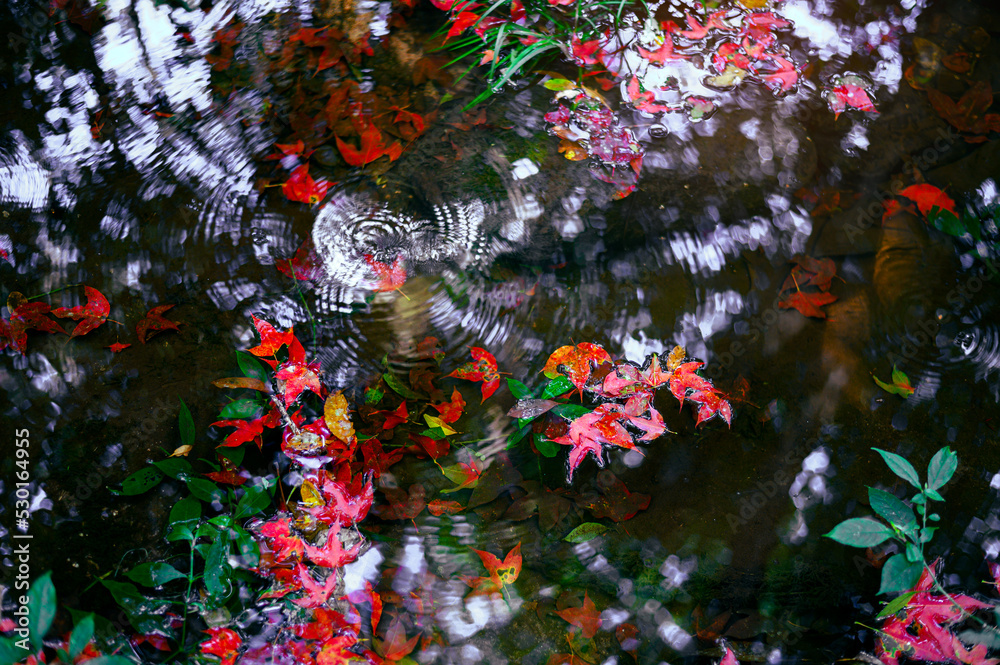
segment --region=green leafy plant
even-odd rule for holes
[[[888,559],[883,566],[879,594],[899,593],[913,588],[926,568],[925,547],[931,540],[938,527],[927,525],[941,520],[939,514],[929,511],[930,501],[944,502],[944,498],[938,491],[952,478],[957,467],[957,455],[945,446],[935,454],[928,465],[926,482],[922,483],[916,470],[908,460],[900,455],[875,448],[893,472],[917,490],[908,503],[886,491],[869,486],[869,501],[872,508],[883,521],[869,517],[851,518],[840,523],[825,536],[845,545],[862,548],[875,547],[890,539],[898,542],[902,550]]]
[[[94,647],[95,619],[94,614],[83,614],[78,617],[72,630],[67,636],[49,635],[58,609],[56,589],[51,579],[51,572],[47,572],[35,580],[28,592],[26,609],[27,623],[25,627],[14,630],[14,634],[8,637],[0,637],[0,665],[9,665],[31,659],[41,663],[88,663],[92,665],[129,665],[133,662],[123,656],[103,655]]]

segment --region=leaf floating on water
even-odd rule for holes
[[[118,342],[107,347],[109,349],[114,353],[119,353],[125,349],[130,347],[132,345]]]
[[[915,390],[910,383],[908,376],[903,372],[894,366],[891,377],[892,383],[890,384],[882,381],[873,375],[873,379],[878,386],[884,390],[892,394],[896,394],[906,398],[913,394]]]
[[[61,307],[51,311],[53,315],[60,318],[69,318],[80,322],[74,329],[70,335],[74,337],[86,334],[95,329],[105,322],[110,312],[110,306],[106,297],[95,288],[84,286],[88,301],[85,305],[81,305],[71,308]]]
[[[780,308],[785,309],[795,309],[806,316],[825,319],[827,314],[819,308],[837,300],[837,297],[830,293],[816,292],[805,293],[807,292],[796,291],[787,296],[778,303]]]
[[[601,535],[608,530],[608,527],[602,524],[593,522],[586,522],[575,528],[563,538],[564,541],[572,543],[579,543],[586,542]]]
[[[136,327],[137,334],[141,343],[145,344],[148,338],[160,332],[168,330],[175,330],[179,331],[179,322],[170,321],[162,316],[164,312],[176,306],[172,304],[155,306],[147,313],[146,317],[139,322]]]

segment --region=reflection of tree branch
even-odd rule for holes
[[[270,399],[278,409],[286,426],[290,428],[294,432],[295,436],[301,436],[301,431],[291,419],[288,414],[284,406],[278,398],[273,394],[271,394]]]

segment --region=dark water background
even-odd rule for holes
[[[166,25],[189,30],[202,51],[225,12],[218,6],[190,15],[171,5],[107,3],[112,20],[91,35],[63,23],[25,29],[38,8],[11,4],[2,19],[29,42],[3,56],[0,241],[8,242],[12,262],[0,261],[1,291],[34,295],[84,282],[107,295],[117,321],[81,339],[31,334],[26,355],[3,351],[3,558],[9,563],[13,429],[28,428],[32,444],[34,571],[51,569],[65,604],[101,608],[110,600],[85,588],[96,575],[163,555],[162,525],[178,489],[167,485],[139,498],[114,497],[104,488],[178,445],[178,398],[190,405],[199,435],[193,457],[209,456],[220,437],[209,426],[226,400],[209,382],[237,370],[233,350],[253,343],[250,312],[295,329],[323,364],[327,384],[350,390],[380,372],[384,353],[434,334],[442,341],[451,368],[464,361],[468,345],[486,347],[512,377],[537,385],[546,356],[560,345],[590,340],[634,361],[679,344],[709,365],[707,375],[726,391],[745,376],[751,403],[737,405],[732,429],[716,421],[700,429],[667,398],[657,403],[673,431],[647,447],[645,459],[612,457],[610,468],[634,491],[653,496],[649,508],[584,546],[559,543],[531,521],[421,518],[377,545],[387,567],[423,558],[443,567],[469,545],[505,552],[520,541],[526,557],[518,604],[548,598],[559,584],[586,588],[601,610],[623,612],[649,630],[640,660],[651,663],[712,644],[684,638],[727,611],[732,619],[714,626],[763,660],[840,659],[872,647],[872,634],[853,622],[873,623],[879,572],[862,553],[819,537],[844,517],[866,515],[866,484],[902,490],[870,446],[906,454],[920,470],[939,447],[949,444],[960,456],[932,552],[946,554],[949,582],[986,592],[984,558],[997,556],[998,393],[1000,357],[995,280],[976,281],[980,265],[962,256],[969,248],[911,218],[857,227],[860,213],[898,180],[910,184],[916,169],[962,204],[996,203],[996,141],[967,145],[901,77],[916,56],[914,36],[982,52],[976,70],[999,90],[998,16],[987,3],[786,3],[781,12],[796,22],[792,53],[817,70],[794,94],[780,99],[749,85],[724,95],[715,117],[661,134],[638,121],[648,151],[638,191],[622,201],[609,200],[610,188],[560,155],[542,120],[552,93],[526,84],[503,92],[486,104],[488,123],[460,132],[448,127],[462,118],[459,102],[446,103],[432,129],[386,172],[342,181],[335,193],[373,192],[392,206],[411,197],[505,201],[510,191],[484,161],[489,149],[502,154],[541,210],[528,234],[475,265],[414,266],[401,295],[385,292],[352,313],[322,313],[273,267],[309,237],[317,209],[284,200],[277,189],[254,189],[259,159],[275,139],[270,127],[240,124],[234,105],[214,102],[204,72],[160,34]],[[541,662],[558,648],[558,629],[523,608],[452,642],[477,644],[489,662]],[[839,276],[825,322],[772,306],[797,253],[835,258]],[[847,112],[834,122],[813,82],[850,69],[873,78],[879,115]],[[509,393],[481,408],[465,392],[479,450],[497,450],[511,430]],[[106,350],[154,305],[169,303],[181,329],[114,355]],[[813,217],[794,194],[800,187],[832,187],[861,196],[829,215]],[[918,390],[906,401],[877,389],[870,377],[890,374],[893,353]],[[97,138],[90,130],[93,111],[112,100],[116,109]],[[250,3],[236,10],[253,28],[268,7]],[[52,306],[79,304],[77,289],[52,295]],[[943,74],[939,86],[957,98],[964,85]],[[596,467],[587,461],[575,484],[593,483]],[[542,477],[558,484],[562,467],[548,461]],[[475,79],[458,88],[458,100],[477,94]],[[142,112],[153,107],[177,114],[172,119]]]

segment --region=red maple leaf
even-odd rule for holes
[[[131,344],[117,342],[107,347],[114,353],[118,353],[131,346]]]
[[[682,409],[685,400],[689,400],[700,405],[696,426],[716,415],[721,417],[730,425],[732,416],[731,407],[724,394],[718,391],[711,382],[695,373],[703,363],[694,361],[679,365],[670,379],[670,391],[680,403]]]
[[[727,425],[731,425],[732,413],[730,404],[723,394],[715,390],[710,391],[697,391],[687,396],[687,400],[700,404],[696,422],[696,426],[718,415],[726,421]]]
[[[203,631],[212,637],[199,645],[200,653],[214,655],[220,657],[222,665],[234,665],[239,654],[239,650],[242,644],[242,638],[232,629],[218,627],[220,628],[210,628]]]
[[[338,148],[345,161],[352,166],[363,166],[379,158],[384,155],[389,157],[392,162],[398,159],[402,151],[402,147],[397,141],[387,148],[384,143],[382,133],[373,123],[356,113],[354,117],[358,119],[355,124],[360,136],[360,150],[356,148],[335,136],[335,141]]]
[[[280,366],[275,376],[279,381],[283,381],[284,385],[280,388],[284,396],[285,407],[290,406],[304,391],[308,390],[323,398],[323,389],[318,376],[319,366],[315,363],[295,362],[289,361]]]
[[[955,202],[944,191],[930,184],[916,184],[908,187],[899,192],[899,195],[911,200],[916,204],[919,210],[925,217],[936,207],[949,212],[957,217],[958,215],[955,209]]]
[[[385,451],[380,440],[374,437],[360,443],[359,447],[361,451],[363,459],[363,468],[374,473],[375,477],[379,477],[390,467],[401,460],[404,454],[404,450],[400,448],[394,449],[389,452]]]
[[[298,562],[295,569],[307,595],[292,601],[301,607],[316,608],[326,603],[330,595],[336,587],[339,577],[333,572],[329,573],[322,584],[316,581],[302,563]]]
[[[464,410],[466,403],[458,389],[454,387],[451,402],[430,405],[438,411],[441,419],[446,423],[454,423],[460,418]]]
[[[392,621],[383,639],[375,641],[376,650],[388,661],[399,661],[413,651],[420,636],[419,633],[408,639],[400,617],[396,616]]]
[[[790,274],[781,287],[781,291],[795,289],[797,290],[807,286],[816,286],[822,291],[829,291],[833,278],[836,274],[836,266],[833,260],[829,258],[817,259],[803,255],[796,255],[790,260],[795,264]]]
[[[835,120],[847,108],[856,108],[862,111],[876,113],[878,112],[868,93],[864,87],[854,84],[845,84],[833,87],[827,97],[828,104],[835,114]]]
[[[755,73],[776,93],[783,93],[788,91],[797,83],[798,77],[798,72],[795,66],[791,61],[774,54],[768,54],[764,56],[776,67],[768,71],[763,72],[755,69]],[[870,109],[866,108],[861,110],[868,110],[875,111],[874,107],[869,100]],[[862,92],[867,100],[867,95],[862,90]]]
[[[669,381],[671,373],[662,371],[658,354],[650,355],[642,369],[627,361],[621,361],[615,364],[614,370],[609,373],[605,378],[601,388],[602,394],[609,397],[619,397],[631,395],[640,392],[646,392],[651,393]]]
[[[252,319],[260,337],[261,341],[259,345],[248,349],[248,352],[259,357],[273,356],[283,345],[291,345],[295,339],[292,327],[283,333],[278,332],[273,325],[252,315]]]
[[[86,304],[70,308],[61,307],[51,311],[53,315],[60,318],[67,318],[80,321],[70,335],[72,337],[83,335],[95,329],[105,322],[110,312],[109,302],[104,295],[94,288],[85,285],[85,290],[88,300]]]
[[[222,468],[222,471],[209,472],[202,474],[214,481],[220,483],[238,486],[244,484],[248,478],[240,474],[238,468],[227,458],[220,455],[218,458]]]
[[[397,520],[414,519],[426,507],[425,488],[418,483],[411,486],[408,492],[400,488],[385,488],[383,492],[389,504],[380,506],[376,509],[380,518],[387,520]]]
[[[457,486],[446,490],[442,490],[442,493],[451,493],[463,489],[471,489],[477,486],[482,473],[482,468],[475,462],[475,458],[471,458],[469,463],[460,462],[446,467],[440,467],[442,472],[448,479],[457,484]]]
[[[364,259],[374,272],[378,279],[378,284],[372,289],[376,292],[387,292],[397,290],[406,282],[407,274],[405,269],[402,265],[403,256],[397,256],[395,260],[391,265],[377,260],[370,254],[365,254]]]
[[[262,536],[271,539],[270,547],[274,552],[275,561],[300,560],[305,552],[305,544],[303,540],[292,533],[291,526],[292,518],[287,517],[273,518],[259,527],[258,531]]]
[[[984,113],[993,104],[993,94],[989,81],[978,81],[970,87],[956,103],[949,96],[935,89],[927,89],[929,99],[934,107],[942,117],[959,130],[975,134],[985,134],[991,131],[1000,131],[1000,115]],[[966,138],[968,142],[979,142],[986,137]]]
[[[500,379],[496,359],[490,352],[478,347],[471,347],[471,354],[474,361],[463,365],[446,376],[450,377],[473,381],[484,381],[481,387],[482,401],[492,396],[500,384]]]
[[[278,271],[294,279],[308,281],[315,280],[323,274],[311,237],[309,237],[302,244],[291,259],[279,259],[275,261],[275,266]]]
[[[390,430],[401,424],[405,423],[408,418],[408,412],[405,399],[394,411],[382,410],[374,411],[372,415],[385,416],[382,426],[383,431]]]
[[[147,314],[136,326],[137,335],[141,343],[145,344],[148,338],[160,332],[167,330],[179,330],[179,323],[165,319],[162,314],[176,305],[171,304],[155,306]]]
[[[673,52],[674,47],[671,35],[667,34],[664,39],[664,43],[655,51],[649,51],[641,47],[637,49],[641,56],[652,63],[661,65],[670,60],[681,60],[688,59],[687,55]]]
[[[451,19],[452,23],[444,41],[445,44],[451,38],[460,34],[469,27],[479,21],[480,16],[474,12],[468,11],[464,11],[452,15]]]
[[[25,355],[27,340],[27,330],[33,329],[51,333],[66,333],[55,321],[44,316],[50,311],[50,305],[40,302],[23,302],[14,308],[9,321],[0,321],[0,350],[9,343],[11,347]]]
[[[616,627],[615,634],[623,650],[629,653],[636,659],[639,643],[638,637],[639,633],[638,629],[634,624],[628,623],[621,623]]]
[[[310,204],[314,204],[322,200],[333,183],[325,181],[316,181],[308,174],[309,164],[305,163],[294,169],[286,182],[282,184],[282,191],[288,200]]]
[[[824,292],[812,292],[794,291],[779,301],[779,307],[783,309],[789,309],[793,308],[806,316],[825,319],[827,314],[819,308],[837,300],[837,297],[832,294]]]
[[[585,590],[585,596],[581,606],[568,608],[556,612],[557,615],[576,627],[580,629],[582,636],[587,639],[593,638],[600,627],[602,623],[600,613],[597,612],[596,607]]]
[[[435,439],[427,436],[410,433],[408,436],[409,440],[414,441],[414,445],[409,446],[404,449],[406,452],[410,452],[422,459],[426,457],[433,459],[437,459],[447,454],[450,449],[450,445],[447,439]]]
[[[504,587],[513,583],[519,575],[522,567],[522,557],[520,551],[520,541],[505,557],[503,561],[491,553],[473,549],[479,556],[489,575],[488,577],[462,578],[473,589],[470,595],[500,593]]]
[[[611,358],[600,345],[584,342],[573,346],[563,346],[554,351],[549,357],[542,371],[545,376],[551,379],[563,375],[567,376],[580,393],[581,397],[583,388],[591,376],[592,368],[606,362],[611,362]],[[564,371],[560,371],[560,367],[564,368]]]
[[[725,648],[725,654],[719,665],[739,665],[739,663],[735,656],[734,652],[727,645]]]
[[[349,526],[364,519],[372,505],[374,497],[374,488],[370,478],[366,481],[360,477],[355,477],[348,481],[333,480],[324,474],[319,477],[318,486],[326,505],[313,507],[306,509],[320,521],[327,524],[339,523],[340,526]]]
[[[305,553],[312,562],[320,566],[331,568],[337,568],[356,560],[361,544],[360,542],[349,550],[344,549],[339,538],[340,524],[332,524],[328,531],[326,544],[321,547],[314,547],[309,543],[305,543]]]
[[[236,431],[232,432],[219,447],[234,447],[256,439],[259,447],[261,445],[258,438],[265,428],[276,428],[280,423],[279,414],[275,408],[271,408],[266,414],[252,421],[237,419],[225,420],[214,422],[211,426],[222,427],[237,427]]]
[[[639,511],[648,508],[651,499],[649,495],[630,492],[622,481],[609,470],[602,470],[598,475],[596,480],[600,495],[589,494],[581,498],[581,505],[591,511],[596,518],[607,518],[620,522],[630,519]]]
[[[574,34],[571,44],[571,53],[578,63],[585,65],[599,64],[603,62],[603,53],[600,47],[600,40],[596,39],[585,42],[581,42],[578,37]]]

